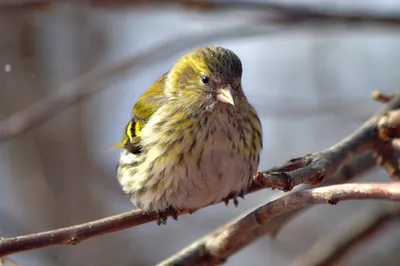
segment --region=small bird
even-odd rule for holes
[[[156,215],[158,224],[166,222],[166,211],[172,211],[175,220],[178,212],[184,211],[191,212],[211,204],[225,200],[233,195],[234,200],[248,189],[257,170],[262,146],[262,127],[256,111],[249,103],[243,91],[241,83],[242,73],[242,63],[238,56],[230,50],[221,47],[205,46],[190,52],[180,58],[172,68],[149,87],[134,105],[132,117],[126,127],[123,140],[115,146],[123,148],[117,167],[117,178],[124,192],[130,196],[132,201],[138,208]]]

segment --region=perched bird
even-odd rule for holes
[[[126,126],[123,140],[117,145],[123,148],[117,168],[117,177],[124,192],[130,196],[133,203],[142,210],[153,213],[157,216],[158,224],[166,222],[166,212],[172,209],[175,214],[180,211],[194,211],[207,205],[221,201],[232,195],[235,197],[246,191],[252,181],[252,177],[257,171],[262,143],[262,127],[256,111],[247,100],[241,85],[242,69],[241,61],[235,53],[222,47],[207,46],[199,48],[185,55],[166,73],[159,78],[136,102],[131,120]]]

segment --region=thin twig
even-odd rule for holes
[[[389,221],[395,218],[400,218],[400,204],[381,204],[380,206],[376,206],[363,210],[341,226],[328,235],[321,238],[304,254],[295,261],[294,265],[299,266],[326,266],[333,265],[350,253],[355,246],[365,243],[367,238],[371,237],[376,233]]]
[[[373,91],[372,94],[372,98],[377,101],[384,103],[386,103],[390,101],[391,99],[392,101],[393,96],[391,96],[381,93],[383,92],[377,91]]]
[[[15,261],[8,257],[0,257],[0,266],[19,266],[19,263],[18,265]]]
[[[379,183],[347,184],[335,185],[307,190],[288,195],[268,203],[252,212],[235,222],[224,225],[218,230],[192,244],[172,257],[158,264],[159,266],[176,265],[216,265],[224,262],[233,254],[245,246],[241,241],[245,235],[262,224],[266,223],[274,217],[285,214],[290,213],[299,209],[318,204],[336,204],[340,201],[345,200],[375,199],[385,200],[400,201],[400,183],[394,182],[389,183]]]

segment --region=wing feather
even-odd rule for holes
[[[132,117],[128,124],[126,125],[124,133],[123,140],[119,143],[114,146],[115,147],[125,148],[132,153],[136,154],[141,152],[140,137],[141,131],[153,114],[163,105],[166,100],[166,96],[164,92],[164,86],[167,74],[166,72],[155,82],[148,88],[144,94],[140,96],[133,109],[132,113]]]

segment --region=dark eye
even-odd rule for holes
[[[204,84],[208,84],[209,82],[209,77],[205,76],[202,76],[201,79],[203,83]]]

